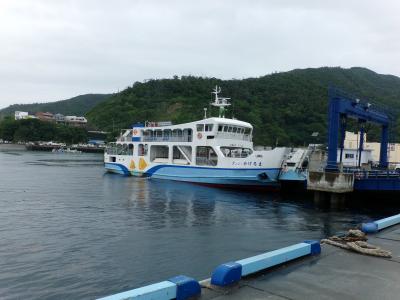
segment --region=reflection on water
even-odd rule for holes
[[[277,194],[253,193],[216,189],[183,183],[105,174],[102,165],[102,154],[62,154],[21,152],[20,157],[1,151],[0,156],[0,238],[0,295],[6,299],[34,298],[49,299],[90,299],[125,290],[180,274],[184,274],[200,279],[208,277],[213,268],[220,263],[249,256],[308,239],[318,239],[344,230],[370,218],[382,217],[379,213],[368,211],[340,210],[325,210],[314,207],[310,201],[300,201],[294,198],[283,199]]]

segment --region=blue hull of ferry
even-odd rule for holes
[[[269,188],[275,189],[279,187],[278,177],[279,175],[279,168],[259,169],[238,169],[218,168],[183,166],[158,165],[149,169],[143,176],[154,178],[188,182],[209,185],[238,187],[247,186]],[[108,171],[126,175],[133,175],[126,167],[120,164],[112,163],[106,163],[105,167]]]
[[[288,170],[290,171],[282,172],[281,173],[279,177],[279,180],[284,181],[306,181],[307,179],[307,173],[303,172],[294,171],[292,170]]]
[[[131,175],[131,173],[124,165],[116,163],[106,163],[104,164],[105,168],[108,172],[115,173],[123,175]]]

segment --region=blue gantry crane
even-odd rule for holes
[[[388,153],[389,133],[393,120],[392,115],[381,107],[376,106],[349,95],[335,88],[329,88],[328,136],[328,155],[325,170],[309,170],[307,180],[307,190],[315,190],[316,199],[320,197],[321,192],[330,194],[334,198],[341,194],[355,192],[380,192],[394,193],[396,199],[400,190],[400,174],[394,170],[389,170],[388,165]],[[366,168],[361,168],[361,155],[364,145],[365,123],[375,123],[381,127],[379,167],[370,169]],[[348,118],[352,118],[357,120],[360,127],[360,140],[358,150],[358,168],[349,168],[343,169],[339,168],[343,155],[345,135]],[[338,151],[339,153],[339,163],[338,160]]]
[[[365,123],[369,122],[377,124],[381,126],[381,134],[379,167],[385,170],[388,166],[388,158],[387,154],[389,139],[389,129],[391,122],[391,116],[383,110],[367,102],[364,102],[357,98],[350,96],[335,88],[330,88],[329,93],[328,133],[328,156],[326,168],[327,171],[338,171],[338,166],[337,159],[338,153],[338,149],[340,149],[340,162],[342,161],[342,157],[347,123],[347,119],[350,118],[357,119],[360,126],[359,158],[359,166],[361,159],[361,154],[363,150],[364,141]]]

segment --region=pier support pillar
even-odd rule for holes
[[[387,125],[382,127],[381,140],[380,155],[379,166],[382,168],[387,168],[388,164],[388,155],[387,150],[388,152],[389,133],[388,127]]]
[[[322,191],[314,191],[314,204],[319,207],[325,205],[327,200],[327,193]]]
[[[343,208],[345,205],[346,198],[346,194],[344,193],[331,193],[330,198],[330,204],[331,208]]]

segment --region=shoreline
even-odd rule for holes
[[[6,143],[5,143],[0,143],[0,151],[27,151],[25,144]]]

